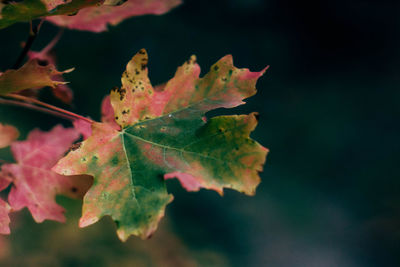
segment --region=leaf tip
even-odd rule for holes
[[[74,67],[67,69],[61,72],[64,73],[69,73],[75,70],[75,67]]]
[[[99,219],[99,217],[95,216],[93,216],[89,217],[84,215],[80,218],[79,223],[79,227],[82,228],[86,227],[97,222]]]

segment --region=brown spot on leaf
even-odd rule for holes
[[[117,87],[114,92],[117,92],[120,96],[120,100],[121,102],[124,98],[126,93],[126,89],[122,88],[119,88]]]
[[[71,190],[71,192],[76,193],[78,190],[78,188],[76,187],[72,187]]]
[[[38,59],[37,62],[40,66],[45,66],[49,65],[49,61],[48,60],[44,60]]]
[[[71,151],[74,151],[80,148],[81,146],[81,142],[79,142],[77,143],[72,145],[70,148]]]

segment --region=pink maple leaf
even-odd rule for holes
[[[59,26],[66,27],[70,29],[83,30],[95,32],[99,32],[107,30],[107,24],[116,25],[125,19],[135,16],[150,14],[160,15],[167,12],[171,9],[181,4],[181,0],[127,0],[125,3],[119,6],[115,6],[104,4],[100,6],[95,6],[84,8],[78,12],[78,14],[71,16],[64,15],[50,16],[45,19]]]
[[[90,185],[90,179],[86,176],[78,176],[70,177],[62,176],[50,170],[64,154],[76,139],[79,138],[79,133],[73,128],[65,128],[60,125],[53,128],[50,132],[44,132],[37,129],[31,131],[26,141],[17,141],[11,144],[11,149],[17,163],[13,164],[6,164],[2,166],[2,171],[0,174],[0,178],[6,179],[5,176],[11,177],[13,185],[9,194],[8,199],[11,208],[16,211],[27,206],[36,222],[41,222],[47,219],[63,222],[65,221],[64,208],[58,205],[55,201],[55,194],[64,194],[70,196],[82,196],[86,191]],[[5,217],[0,214],[0,218]]]
[[[0,200],[0,234],[8,234],[10,233],[9,222],[10,224],[10,219],[8,215],[9,213],[11,208],[10,207],[6,202],[1,199]]]

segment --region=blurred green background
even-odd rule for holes
[[[196,54],[204,74],[213,63],[226,54],[232,54],[236,66],[258,71],[268,65],[272,66],[258,82],[258,94],[248,100],[248,104],[231,110],[218,110],[207,115],[260,112],[259,125],[252,137],[271,150],[255,197],[248,197],[227,189],[223,199],[215,192],[203,190],[197,193],[184,192],[177,181],[168,181],[168,188],[176,197],[168,207],[159,232],[148,242],[133,238],[123,244],[117,239],[114,225],[108,217],[85,229],[78,229],[77,224],[80,213],[80,202],[60,197],[58,201],[68,208],[66,225],[50,222],[36,225],[26,210],[12,216],[11,236],[0,238],[0,266],[400,266],[400,187],[398,156],[400,149],[399,137],[400,67],[400,3],[396,1],[339,0],[335,1],[243,0],[187,0],[183,5],[163,16],[145,16],[130,19],[102,34],[66,30],[56,49],[59,70],[76,67],[74,72],[65,76],[75,94],[73,111],[99,120],[101,100],[113,86],[119,86],[121,74],[130,58],[141,48],[147,48],[150,57],[149,74],[153,84],[165,83],[191,54]],[[57,118],[20,108],[0,106],[0,122],[16,125],[25,136],[34,127],[49,129],[57,123],[69,124]],[[27,36],[28,24],[21,23],[0,31],[0,70],[4,71],[13,65]],[[58,33],[57,28],[45,22],[33,47],[39,51]],[[50,102],[63,106],[45,90],[41,96]],[[8,149],[0,151],[1,158],[11,159]]]

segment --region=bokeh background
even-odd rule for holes
[[[149,242],[134,238],[123,244],[117,239],[112,221],[106,217],[94,226],[83,229],[76,227],[80,212],[80,201],[59,197],[58,201],[67,207],[67,224],[48,222],[36,225],[26,210],[12,216],[12,235],[0,238],[0,266],[400,266],[400,197],[399,160],[400,44],[399,1],[346,0],[326,1],[252,0],[186,0],[183,5],[163,16],[145,16],[130,19],[102,34],[66,30],[56,49],[59,70],[76,66],[75,71],[65,76],[75,94],[73,111],[99,120],[101,100],[113,86],[119,86],[121,74],[130,58],[141,48],[147,48],[150,57],[149,70],[153,84],[165,83],[191,54],[196,54],[204,74],[213,63],[226,54],[233,54],[235,65],[257,71],[268,65],[272,66],[258,82],[258,94],[248,100],[248,104],[231,110],[219,110],[207,115],[260,112],[259,126],[251,136],[271,150],[255,197],[248,197],[227,189],[223,198],[214,192],[203,190],[197,193],[186,193],[176,181],[168,181],[168,188],[176,197],[168,207],[159,230]],[[22,132],[22,138],[34,127],[49,129],[57,123],[69,124],[65,121],[43,114],[15,107],[0,106],[0,122],[16,125]],[[27,36],[28,24],[21,23],[0,31],[0,70],[4,71],[13,65]],[[34,45],[34,50],[40,50],[58,33],[58,28],[45,23]],[[45,90],[41,96],[50,102],[63,106]],[[0,151],[1,158],[12,159],[8,149]]]

